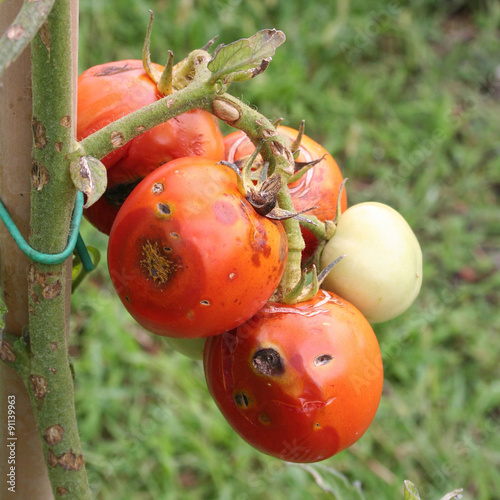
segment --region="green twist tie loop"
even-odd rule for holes
[[[1,201],[0,202],[0,217],[4,223],[7,229],[21,250],[32,260],[42,264],[52,265],[64,263],[72,254],[76,246],[79,235],[79,229],[83,212],[84,197],[82,192],[78,191],[76,196],[75,203],[67,247],[62,252],[55,254],[48,254],[37,251],[30,246],[23,237]],[[93,270],[93,265],[88,254],[86,247],[82,240],[77,250],[81,257],[82,263],[90,262],[90,266],[89,270]],[[82,252],[88,256],[82,255]]]
[[[80,233],[78,233],[78,236],[75,249],[81,260],[84,269],[86,273],[87,273],[95,269],[94,263],[93,263],[87,248],[82,237]]]

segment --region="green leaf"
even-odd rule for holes
[[[274,55],[276,48],[285,41],[285,36],[283,32],[273,29],[268,29],[260,31],[251,37],[246,39],[242,39],[227,45],[220,45],[215,51],[212,59],[208,64],[208,68],[213,74],[211,81],[213,85],[218,81],[222,81],[227,85],[234,81],[244,81],[252,78],[265,71]]]
[[[88,198],[83,208],[87,208],[92,205],[102,196],[106,189],[107,183],[107,172],[105,166],[98,160],[90,156],[82,156],[70,163],[70,174],[73,182],[77,189],[85,194]]]
[[[75,253],[73,260],[72,271],[72,294],[87,275],[88,273],[85,269],[79,255]],[[92,263],[95,269],[99,263],[101,258],[100,250],[96,248],[91,246],[86,246],[87,250],[92,258]]]
[[[421,500],[418,490],[412,482],[408,480],[404,480],[404,500]]]

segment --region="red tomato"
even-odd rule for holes
[[[337,198],[343,178],[340,169],[331,155],[319,144],[304,134],[301,142],[300,153],[297,162],[307,162],[326,157],[311,169],[298,181],[289,185],[291,195],[295,210],[300,211],[312,207],[317,207],[307,213],[314,215],[322,221],[332,220],[336,217]],[[226,161],[234,162],[252,154],[254,150],[254,146],[243,131],[236,131],[224,137],[225,155]],[[317,240],[309,230],[302,228],[302,232],[306,245],[303,255],[304,260],[309,258],[317,247]],[[279,126],[277,131],[293,141],[297,138],[298,131],[289,127]],[[341,207],[343,212],[347,207],[347,198],[345,188],[341,198]]]
[[[103,198],[85,212],[86,217],[101,231],[108,234],[119,207],[134,186],[151,171],[174,158],[193,156],[202,156],[219,161],[224,156],[223,139],[216,118],[208,112],[201,110],[193,110],[159,125],[141,135],[109,154],[102,160],[108,170],[108,189]],[[163,97],[142,67],[142,60],[125,60],[95,66],[82,73],[78,80],[78,112],[77,135],[79,141],[93,132],[130,113]],[[160,72],[163,66],[154,65]]]
[[[235,430],[248,442],[259,450],[283,460],[295,462],[313,462],[325,459],[347,448],[360,438],[369,426],[376,413],[382,393],[383,371],[380,349],[374,333],[368,322],[354,306],[332,293],[320,290],[314,299],[294,305],[270,303],[246,323],[236,329],[207,340],[204,353],[205,374],[210,392],[224,416]]]
[[[117,215],[110,236],[108,248],[108,265],[113,283],[123,303],[130,313],[143,327],[157,334],[173,337],[195,338],[211,336],[236,327],[251,317],[267,302],[279,283],[283,273],[287,254],[286,234],[281,224],[258,215],[237,187],[236,174],[229,168],[204,158],[190,157],[171,161],[148,175],[130,194]]]

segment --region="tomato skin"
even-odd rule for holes
[[[175,158],[191,156],[202,156],[219,161],[224,157],[223,138],[216,118],[208,112],[198,109],[183,114],[153,128],[110,153],[102,160],[108,171],[108,193],[139,181],[154,169]],[[152,80],[147,75],[140,60],[126,60],[106,63],[90,68],[81,74],[78,80],[78,105],[77,138],[80,140],[110,123],[163,97]],[[86,217],[101,231],[108,234],[122,200],[105,196],[85,212]],[[162,71],[163,66],[152,64],[157,70]]]
[[[313,462],[325,459],[352,445],[367,429],[376,413],[382,393],[383,369],[379,346],[374,333],[368,322],[354,306],[332,293],[321,290],[312,300],[291,306],[269,303],[250,320],[236,329],[207,340],[204,352],[204,369],[209,390],[224,416],[239,435],[258,450],[286,461],[299,462]],[[279,353],[283,370],[274,375],[264,374],[255,368],[254,357],[263,349],[272,349]],[[323,355],[334,356],[321,365]]]
[[[402,216],[390,206],[376,202],[365,202],[351,206],[341,215],[334,235],[326,244],[321,257],[321,267],[324,268],[341,255],[346,255],[327,275],[321,286],[344,297],[355,305],[371,323],[385,322],[399,316],[409,308],[418,295],[422,284],[423,273],[422,252],[418,241],[410,226]]]
[[[203,357],[204,346],[206,339],[202,338],[180,338],[164,337],[167,344],[170,348],[185,356],[197,361],[201,361]]]
[[[301,162],[307,162],[326,157],[311,169],[298,181],[289,185],[290,192],[295,210],[300,211],[313,207],[317,207],[306,213],[314,215],[322,221],[335,219],[338,195],[343,178],[342,174],[334,158],[318,143],[306,135],[303,135],[300,148],[300,154],[296,161]],[[224,137],[225,157],[226,161],[234,162],[253,153],[254,146],[243,131],[236,131]],[[310,258],[317,246],[317,239],[307,228],[301,228],[306,247],[303,253],[303,259]],[[292,128],[280,125],[277,130],[281,134],[286,136],[293,142],[296,138],[299,132]],[[343,212],[347,207],[347,198],[346,191],[344,188],[341,198],[341,207]]]
[[[101,64],[85,70],[78,78],[78,93],[77,140],[82,139],[112,122],[146,105],[154,102],[163,96],[158,92],[155,84],[148,76],[142,66],[142,61],[136,60],[125,60]],[[128,143],[122,147],[115,150],[102,159],[108,169],[112,166],[127,153],[131,143]],[[156,69],[161,70],[161,65],[153,65]]]
[[[238,191],[235,173],[229,168],[202,157],[190,157],[173,160],[152,172],[131,193],[117,215],[110,236],[108,248],[108,264],[112,280],[119,295],[130,314],[144,327],[154,333],[170,337],[197,338],[211,336],[235,327],[247,320],[263,306],[275,290],[283,274],[287,253],[287,240],[282,224],[258,215],[242,194]]]

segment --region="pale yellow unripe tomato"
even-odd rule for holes
[[[406,221],[396,210],[385,204],[374,202],[367,202],[351,206],[340,217],[335,234],[327,243],[321,257],[321,267],[324,268],[340,256],[346,256],[331,269],[321,287],[339,295],[356,306],[372,324],[390,320],[403,313],[414,301],[420,290],[422,282],[422,252],[416,236]]]
[[[180,353],[192,359],[197,360],[203,360],[203,355],[204,347],[206,339],[204,338],[175,338],[165,337],[165,341],[171,348]]]

